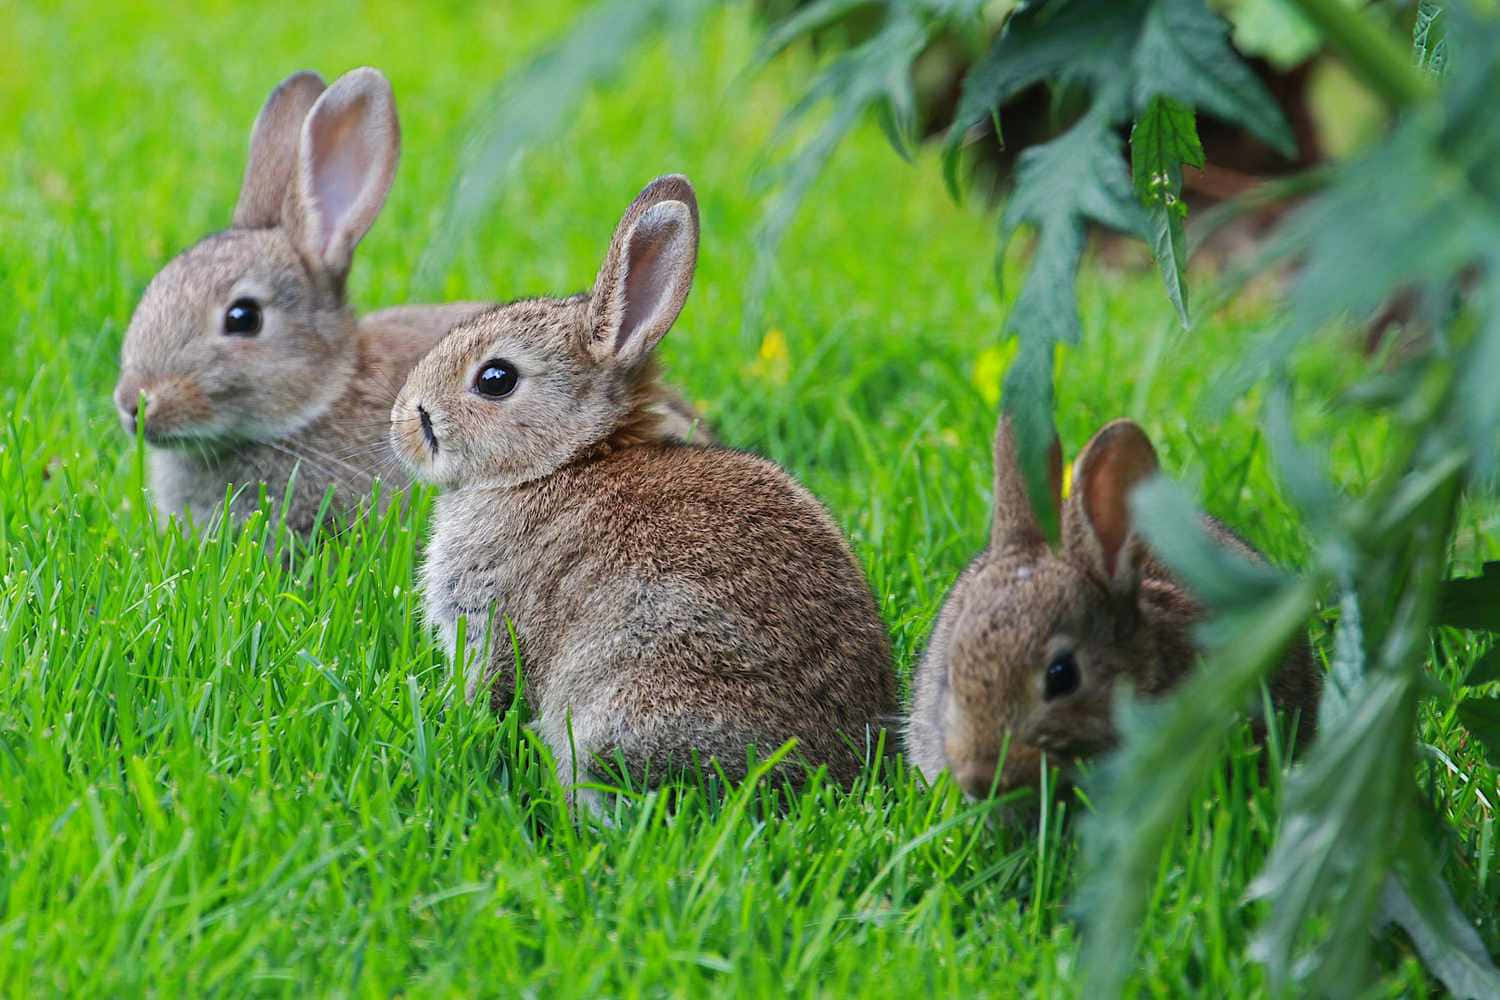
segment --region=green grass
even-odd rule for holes
[[[108,403],[121,333],[144,285],[167,257],[230,217],[251,119],[273,83],[303,65],[331,76],[364,62],[385,68],[396,88],[406,145],[392,200],[357,256],[351,293],[366,309],[403,301],[454,174],[465,126],[494,81],[565,23],[572,6],[383,3],[258,7],[6,5],[0,43],[0,495],[0,993],[517,994],[548,996],[747,994],[1073,994],[1077,984],[1075,799],[1037,828],[1008,827],[945,788],[930,793],[897,764],[848,794],[816,786],[779,811],[760,788],[622,800],[610,828],[575,827],[525,727],[454,699],[443,657],[421,627],[413,581],[428,504],[369,523],[292,561],[265,556],[270,518],[209,538],[159,531],[143,502],[142,455],[118,430]],[[739,86],[754,35],[738,7],[694,35],[657,44],[550,145],[527,155],[506,195],[444,276],[443,296],[496,299],[586,286],[620,211],[648,178],[673,169],[690,174],[702,200],[704,243],[696,285],[664,359],[726,440],[780,460],[829,504],[869,570],[906,676],[953,576],[985,539],[1000,327],[1008,304],[990,282],[994,216],[946,197],[932,155],[906,166],[868,126],[840,153],[787,238],[760,331],[739,329],[759,201],[750,181],[777,115],[795,92],[797,60]],[[1134,415],[1154,434],[1167,466],[1276,559],[1295,564],[1306,541],[1271,481],[1251,399],[1212,421],[1198,404],[1216,375],[1269,321],[1267,293],[1178,331],[1154,273],[1089,266],[1081,283],[1085,342],[1061,360],[1059,426],[1074,449],[1107,418]],[[1258,995],[1266,987],[1246,948],[1262,909],[1242,899],[1275,830],[1278,774],[1263,782],[1243,745],[1206,783],[1163,856],[1133,984],[1150,995]],[[1492,952],[1500,946],[1492,812],[1498,780],[1448,712],[1423,714],[1424,782],[1453,827],[1446,871]],[[1337,474],[1357,489],[1383,456],[1381,428],[1348,423],[1325,405],[1359,364],[1335,343],[1303,359],[1302,425],[1330,443]],[[1433,991],[1403,937],[1385,936],[1376,996]],[[1464,569],[1500,551],[1495,510],[1468,510],[1453,563]],[[1481,648],[1455,632],[1435,646],[1434,680],[1454,688]]]

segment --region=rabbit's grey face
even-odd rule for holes
[[[544,477],[596,446],[607,443],[649,405],[655,380],[652,351],[679,315],[691,284],[698,243],[697,201],[690,182],[678,175],[665,175],[648,184],[627,209],[616,229],[591,292],[564,299],[525,300],[499,306],[458,326],[413,369],[392,411],[391,435],[394,448],[412,476],[450,488],[468,485],[512,486]],[[655,429],[660,416],[646,413],[646,423]]]
[[[279,438],[291,434],[321,415],[345,388],[355,362],[353,320],[337,291],[315,280],[284,232],[278,229],[233,229],[207,237],[175,258],[152,280],[133,316],[122,348],[122,373],[113,396],[124,428],[133,435],[139,420],[144,437],[154,445],[207,447]]]
[[[547,475],[611,434],[630,407],[628,372],[599,363],[587,350],[588,300],[581,296],[565,300],[527,300],[500,306],[457,327],[413,369],[393,409],[391,431],[395,450],[413,476],[449,488],[473,484],[514,485]]]
[[[389,84],[377,70],[353,69],[327,89],[316,73],[292,74],[271,93],[252,130],[249,161],[230,229],[206,238],[171,261],[149,285],[131,321],[122,350],[122,374],[113,396],[123,424],[131,434],[139,428],[153,445],[190,447],[196,452],[248,441],[267,441],[293,434],[323,414],[351,382],[358,354],[353,317],[342,297],[354,249],[376,217],[391,183],[399,150],[399,129]]]
[[[1040,782],[1042,758],[1067,777],[1076,761],[1111,747],[1117,739],[1110,712],[1116,680],[1133,675],[1132,663],[1151,652],[1139,646],[1133,603],[1119,599],[1081,568],[1047,551],[992,554],[967,580],[950,647],[940,712],[949,769],[967,794],[981,798],[993,786],[999,791]]]
[[[1143,547],[1134,532],[1127,500],[1131,489],[1157,470],[1156,454],[1143,430],[1127,420],[1104,426],[1083,449],[1074,466],[1073,493],[1062,503],[1061,446],[1055,442],[1049,457],[1050,503],[1062,513],[1062,547],[1055,552],[1045,539],[1018,462],[1010,418],[1002,416],[996,429],[994,503],[990,545],[950,596],[956,616],[937,680],[937,728],[948,768],[969,795],[1040,783],[1042,760],[1067,772],[1076,761],[1109,748],[1117,741],[1111,710],[1115,682],[1122,677],[1148,691],[1159,691],[1163,654],[1142,622],[1139,603]]]

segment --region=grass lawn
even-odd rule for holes
[[[867,567],[907,676],[950,581],[986,538],[992,434],[1007,300],[991,283],[994,214],[949,200],[931,153],[913,168],[893,155],[872,123],[843,148],[788,236],[758,330],[740,328],[760,198],[750,182],[779,113],[796,91],[794,65],[740,81],[755,38],[742,7],[652,48],[553,143],[526,156],[504,197],[433,290],[414,286],[415,264],[437,227],[469,119],[504,72],[565,24],[576,4],[326,3],[283,6],[167,3],[148,5],[0,5],[0,520],[0,994],[260,993],[618,995],[1072,994],[1078,957],[1076,799],[1038,830],[1003,826],[944,786],[934,793],[900,767],[870,775],[852,795],[816,786],[778,812],[754,789],[620,800],[610,829],[577,828],[521,720],[455,701],[443,655],[423,629],[413,583],[429,502],[375,521],[290,562],[265,556],[266,520],[207,538],[157,530],[143,496],[143,456],[118,429],[109,401],[122,331],[147,280],[173,253],[230,219],[252,118],[272,86],[293,69],[379,65],[394,81],[405,146],[391,201],[356,256],[351,295],[366,309],[423,296],[494,298],[576,290],[589,283],[620,211],[651,176],[680,169],[697,183],[705,231],[696,285],[663,359],[726,441],[780,460],[828,504]],[[1152,271],[1089,266],[1081,286],[1085,342],[1060,359],[1059,427],[1071,448],[1115,415],[1142,420],[1174,473],[1277,560],[1294,564],[1307,543],[1272,482],[1251,399],[1212,419],[1199,404],[1224,366],[1269,320],[1266,291],[1179,330]],[[1247,750],[1205,783],[1161,862],[1133,985],[1152,995],[1256,996],[1266,980],[1247,952],[1263,907],[1242,901],[1276,826],[1276,775],[1263,784]],[[1449,714],[1425,712],[1423,780],[1457,829],[1444,864],[1492,953],[1500,948],[1492,811],[1498,781]],[[1341,423],[1322,407],[1359,364],[1337,343],[1304,357],[1299,420],[1330,447],[1338,474],[1356,489],[1382,457],[1382,429]],[[1403,937],[1384,935],[1375,997],[1433,991]],[[1468,510],[1453,563],[1464,570],[1500,552],[1494,510]],[[1435,682],[1454,686],[1481,649],[1454,632],[1434,646]]]

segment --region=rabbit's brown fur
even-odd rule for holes
[[[389,85],[379,72],[366,68],[349,73],[327,88],[315,73],[296,73],[275,89],[256,120],[242,189],[230,229],[210,235],[169,262],[147,287],[126,334],[115,401],[127,433],[141,426],[150,450],[154,502],[163,513],[206,520],[218,512],[229,489],[235,490],[230,512],[240,517],[257,508],[261,483],[274,500],[288,499],[287,521],[299,534],[312,530],[327,491],[334,491],[329,509],[339,521],[365,503],[377,478],[399,490],[408,480],[388,449],[387,414],[408,371],[454,324],[488,307],[480,303],[396,307],[357,320],[344,294],[352,253],[383,205],[399,154],[399,127]],[[678,435],[695,434],[693,409],[664,390],[659,412],[664,426]],[[263,321],[253,336],[226,333],[226,309],[246,299],[256,304]]]
[[[1060,552],[1046,545],[1019,472],[1008,424],[1003,418],[995,442],[995,509],[990,544],[959,577],[946,600],[913,681],[913,703],[907,727],[907,752],[930,781],[947,769],[972,797],[1039,782],[1042,756],[1066,774],[1074,762],[1112,748],[1117,740],[1111,705],[1115,684],[1123,682],[1145,697],[1159,696],[1184,679],[1199,657],[1191,632],[1204,613],[1200,605],[1151,553],[1130,527],[1128,491],[1157,470],[1156,453],[1141,428],[1125,420],[1112,423],[1096,434],[1075,463],[1074,490],[1062,507],[1063,537]],[[1277,709],[1297,713],[1299,745],[1313,738],[1322,680],[1305,635],[1293,643],[1269,686]],[[1077,689],[1047,695],[1050,664],[1070,656]],[[1261,556],[1216,520],[1205,518],[1205,526],[1218,543],[1254,560]],[[1054,452],[1054,494],[1059,493],[1061,456]]]
[[[513,623],[519,642],[526,696],[565,782],[588,780],[594,760],[622,758],[634,775],[658,775],[712,757],[731,775],[743,775],[750,747],[765,755],[795,737],[802,757],[848,782],[864,761],[869,737],[896,708],[888,639],[868,584],[841,533],[818,501],[773,463],[744,453],[674,442],[650,413],[660,394],[649,352],[675,319],[690,286],[698,235],[696,201],[686,179],[667,176],[649,186],[625,214],[591,296],[510,303],[463,323],[414,369],[391,418],[394,447],[416,476],[442,483],[422,577],[429,618],[452,650],[460,616],[469,620],[469,697],[484,691],[500,707],[513,695],[513,655],[501,617]],[[497,358],[521,374],[510,395],[495,400],[477,392],[476,373]],[[487,659],[479,657],[487,625],[495,637]]]

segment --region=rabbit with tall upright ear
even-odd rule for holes
[[[1022,480],[1008,419],[1001,418],[995,441],[994,513],[989,545],[963,572],[948,595],[913,681],[913,701],[907,728],[907,752],[930,782],[946,769],[970,797],[1039,783],[1042,759],[1068,775],[1075,762],[1111,748],[1118,742],[1111,709],[1115,685],[1128,684],[1142,697],[1160,696],[1185,678],[1199,656],[1191,633],[1204,614],[1200,603],[1157,561],[1133,527],[1127,498],[1133,488],[1158,470],[1157,454],[1142,428],[1123,419],[1101,428],[1077,458],[1068,502],[1061,503],[1061,450],[1053,445],[1053,502],[1061,505],[1063,531],[1060,552],[1048,546]],[[1296,714],[1299,746],[1312,739],[1322,681],[1305,635],[1292,643],[1270,685],[1273,703],[1283,712]],[[1206,529],[1219,544],[1253,560],[1261,556],[1216,519],[1204,517]]]
[[[394,307],[357,319],[347,300],[346,285],[354,251],[381,209],[394,177],[399,151],[399,127],[390,84],[378,70],[361,67],[328,86],[314,72],[295,73],[273,90],[253,126],[248,164],[230,228],[208,236],[170,261],[148,286],[127,330],[114,400],[127,433],[142,433],[149,448],[153,498],[161,513],[207,519],[234,488],[231,513],[240,517],[257,507],[260,483],[274,499],[288,498],[287,524],[300,534],[311,531],[328,490],[333,514],[340,520],[365,502],[378,476],[401,488],[408,481],[389,452],[386,431],[388,410],[411,365],[460,320],[486,307],[481,303]],[[664,395],[663,411],[677,433],[687,433],[695,415],[674,396]]]
[[[812,495],[772,462],[732,450],[677,442],[665,433],[653,405],[660,391],[652,352],[682,310],[693,277],[700,231],[696,197],[686,178],[667,175],[646,186],[621,219],[591,293],[503,305],[464,322],[414,368],[391,414],[393,446],[415,477],[442,485],[422,574],[427,616],[453,651],[460,617],[469,618],[467,692],[506,707],[514,693],[513,654],[505,622],[515,627],[526,697],[566,784],[596,776],[596,760],[623,760],[634,776],[659,776],[713,758],[731,775],[743,775],[751,748],[764,755],[795,737],[801,758],[848,782],[861,768],[873,734],[897,707],[887,634],[864,574],[835,523]]]

